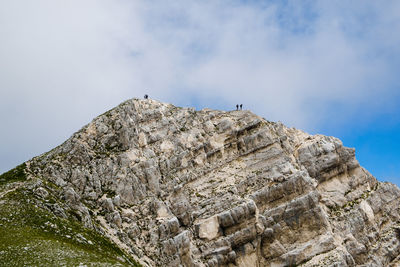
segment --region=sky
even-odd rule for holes
[[[380,180],[400,184],[400,74],[400,1],[394,0],[377,1],[371,0],[294,1],[216,0],[84,0],[0,0],[0,174],[13,167],[60,144],[96,116],[128,99],[149,94],[151,98],[181,106],[230,110],[238,103],[243,103],[244,107],[269,120],[282,122],[288,126],[298,128],[312,134],[323,134],[340,138],[346,146],[356,147],[356,156],[362,165]]]

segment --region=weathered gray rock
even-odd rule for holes
[[[47,198],[49,194],[47,190],[42,187],[38,187],[38,188],[34,190],[34,193],[38,196],[42,198]]]
[[[247,111],[224,112],[206,109],[199,111],[186,108],[179,108],[153,100],[132,99],[125,102],[95,119],[57,148],[28,162],[28,176],[44,181],[33,188],[35,195],[44,202],[50,194],[65,202],[65,206],[49,203],[48,207],[58,216],[66,217],[69,210],[88,227],[94,227],[94,221],[101,222],[96,226],[112,238],[118,246],[140,259],[143,266],[397,266],[400,261],[400,189],[392,184],[379,182],[357,163],[354,149],[344,147],[339,139],[318,135],[312,136],[279,123],[270,122]],[[43,182],[55,184],[53,189],[43,189]]]

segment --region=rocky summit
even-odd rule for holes
[[[144,100],[132,99],[99,116],[58,147],[23,164],[0,176],[0,264],[7,266],[40,265],[133,266],[383,266],[400,266],[400,189],[391,183],[379,182],[357,162],[354,149],[344,147],[337,138],[320,135],[312,135],[262,118],[248,111],[221,111],[206,109],[181,108],[149,99]]]

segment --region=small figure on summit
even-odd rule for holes
[[[242,110],[243,104],[240,104],[240,110]]]
[[[236,110],[239,110],[239,106],[240,105],[236,104]]]
[[[148,95],[146,93],[144,96],[144,99],[148,99]]]

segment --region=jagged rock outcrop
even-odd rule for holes
[[[135,257],[143,266],[391,266],[397,266],[400,261],[400,189],[392,184],[379,182],[357,163],[354,149],[344,147],[339,139],[320,135],[311,136],[301,131],[259,117],[248,111],[218,111],[206,109],[199,111],[189,108],[180,108],[153,100],[132,99],[98,117],[57,148],[28,162],[26,169],[28,180],[40,179],[52,183],[55,187],[44,189],[40,184],[32,189],[37,196],[44,199],[50,195],[63,200],[68,208],[48,205],[58,217],[67,214],[67,208],[87,227],[98,227],[120,247]]]

